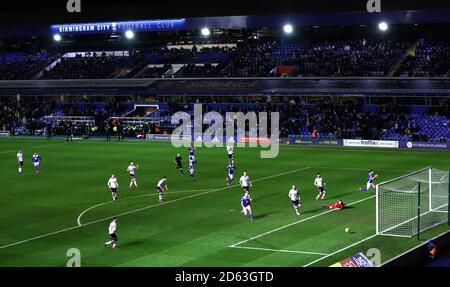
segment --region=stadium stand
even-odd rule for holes
[[[33,79],[38,72],[44,70],[41,79],[136,78],[153,77],[263,77],[284,76],[347,77],[351,76],[366,77],[381,77],[388,76],[390,70],[398,64],[394,76],[404,76],[408,77],[419,76],[448,76],[450,72],[450,49],[448,43],[444,41],[436,42],[419,39],[417,47],[411,48],[414,43],[409,41],[377,40],[367,40],[363,38],[357,40],[351,40],[283,43],[278,41],[249,39],[234,45],[198,48],[194,45],[190,48],[164,46],[148,48],[144,47],[134,49],[132,53],[125,55],[107,55],[101,51],[85,54],[80,53],[73,57],[60,56],[52,67],[47,67],[51,52],[42,52],[38,54],[5,54],[0,62],[0,79]],[[410,55],[405,56],[411,50]]]
[[[276,103],[244,103],[234,98],[233,102],[211,103],[204,102],[205,112],[216,111],[224,115],[228,112],[267,111],[280,111],[281,138],[296,135],[306,138],[333,139],[353,138],[433,142],[446,142],[450,137],[450,118],[448,114],[448,102],[444,102],[439,106],[424,106],[412,108],[407,105],[395,105],[389,104],[367,105],[358,97],[334,98],[318,98],[310,99],[303,97],[291,97]],[[46,124],[45,116],[92,116],[95,120],[95,124],[98,129],[96,135],[101,135],[108,120],[115,117],[135,117],[140,120],[140,124],[133,124],[125,127],[125,131],[143,129],[144,124],[148,126],[145,130],[160,133],[170,133],[175,126],[171,122],[171,115],[177,111],[185,111],[193,115],[193,103],[171,102],[173,103],[155,102],[151,105],[159,106],[157,110],[152,109],[149,114],[146,108],[135,109],[135,104],[148,104],[148,102],[135,102],[117,97],[105,97],[99,102],[89,102],[75,98],[70,101],[58,102],[53,98],[39,97],[37,101],[29,99],[23,100],[19,103],[13,100],[7,101],[3,98],[0,99],[3,107],[0,111],[0,128],[20,134],[32,134],[41,133]],[[125,136],[135,136],[126,132]]]

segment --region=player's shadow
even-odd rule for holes
[[[121,246],[124,247],[122,246],[130,247],[130,246],[132,247],[137,246],[144,245],[147,240],[141,239],[140,240],[136,240],[130,241],[127,242],[122,244]]]
[[[271,211],[273,212],[268,212],[260,214],[255,215],[255,219],[261,219],[271,215],[279,213],[278,211]]]
[[[343,197],[344,196],[350,194],[354,194],[355,192],[353,191],[349,191],[351,192],[342,193],[344,194],[335,195],[331,197],[326,197],[326,200],[334,199]]]
[[[319,211],[323,210],[325,208],[318,208],[314,209],[305,211],[301,211],[301,214],[305,214],[316,213]]]

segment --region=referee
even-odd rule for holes
[[[174,157],[174,162],[176,165],[176,167],[175,168],[179,170],[181,174],[185,174],[184,173],[182,166],[182,158],[180,154],[178,152],[175,158]]]

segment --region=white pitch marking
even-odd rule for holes
[[[82,227],[111,219],[114,215],[109,217],[93,221],[82,225],[78,225],[56,231],[38,236],[5,245],[0,247],[0,249],[3,249],[38,239],[45,238],[45,237],[57,234]],[[239,184],[228,186],[223,188],[217,189],[193,195],[162,203],[158,204],[158,206],[175,202],[186,199],[194,198],[195,197],[208,194],[238,186]],[[278,174],[258,179],[252,181],[256,182],[276,177],[305,170],[310,169],[310,167],[306,167],[291,171]],[[114,216],[121,216],[129,214],[147,209],[154,207],[155,206],[150,206],[142,208],[122,213]]]
[[[77,223],[80,227],[82,225],[81,222],[81,217],[86,213],[91,210],[104,205],[109,204],[114,202],[110,200],[106,202],[105,202],[92,206],[85,210],[81,213],[80,214],[77,219]],[[204,191],[209,191],[213,189],[200,189],[198,190],[188,190],[182,191],[166,192],[169,194],[182,193],[186,193]],[[147,194],[136,196],[128,197],[121,199],[119,199],[119,202],[126,200],[143,197],[153,196],[157,195],[156,193],[154,194]]]
[[[329,254],[323,253],[314,252],[302,251],[292,250],[274,249],[264,248],[252,247],[240,246],[236,246],[232,248],[236,248],[243,249],[257,250],[275,252],[292,253],[303,254],[318,255],[325,256]]]
[[[229,246],[229,247],[233,248],[245,243],[253,240],[273,233],[278,231],[292,226],[324,215],[332,212],[337,211],[332,209],[309,217],[303,219],[283,226],[272,230],[261,234],[242,241]],[[356,204],[370,199],[375,197],[375,195],[368,197],[348,204],[348,206]]]
[[[361,240],[357,242],[340,249],[332,253],[322,257],[307,264],[302,267],[307,267],[311,265],[321,261],[327,258],[339,253],[366,241],[367,241],[377,236],[377,234],[375,234]]]

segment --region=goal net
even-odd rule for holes
[[[376,226],[377,234],[402,237],[411,237],[417,235],[430,228],[448,221],[449,217],[449,172],[436,169],[431,167],[428,167],[421,170],[381,183],[376,186]]]

